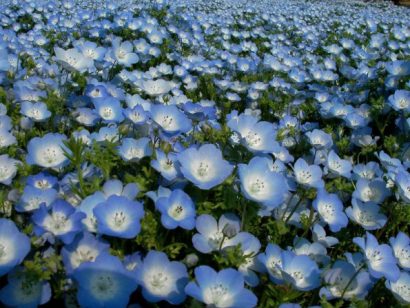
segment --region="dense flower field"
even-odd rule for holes
[[[76,1],[13,0],[0,7],[0,305],[29,308],[45,304],[51,307],[193,307],[395,307],[410,305],[410,10],[387,2],[270,0]]]

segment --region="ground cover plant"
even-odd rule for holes
[[[0,3],[0,303],[6,307],[240,307],[404,307],[410,305],[410,10],[388,2],[243,0],[103,1],[13,0]]]

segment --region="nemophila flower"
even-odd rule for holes
[[[161,221],[164,227],[168,229],[174,229],[178,227],[189,230],[193,229],[195,226],[195,206],[190,196],[180,189],[176,189],[167,197],[162,197],[156,200],[155,205],[157,209],[161,212]]]
[[[111,180],[109,180],[105,182],[103,186],[102,191],[105,196],[105,198],[107,198],[113,195],[122,196],[132,200],[136,198],[139,192],[138,184],[134,183],[129,183],[125,185],[119,180],[115,179]]]
[[[0,149],[4,148],[17,143],[17,139],[15,137],[12,133],[5,129],[0,129]]]
[[[41,122],[46,120],[47,119],[51,116],[51,112],[47,109],[47,105],[45,103],[41,102],[32,103],[30,102],[22,102],[21,105],[21,114],[25,115],[26,116],[32,120],[36,122]]]
[[[175,261],[170,261],[165,253],[151,250],[145,257],[142,264],[137,268],[137,281],[142,287],[142,295],[148,302],[155,303],[163,300],[174,305],[179,305],[185,300],[186,296],[184,289],[188,281],[188,275],[186,267],[183,263]]]
[[[309,187],[313,187],[318,189],[324,187],[324,182],[322,179],[322,171],[320,167],[316,165],[309,165],[304,159],[300,158],[295,162],[293,169],[295,177],[297,182],[302,185]]]
[[[102,253],[92,262],[83,262],[73,273],[73,277],[77,283],[78,287],[77,296],[78,303],[83,307],[127,307],[131,293],[137,288],[137,283],[132,278],[119,259],[106,253]]]
[[[72,44],[85,56],[93,60],[102,61],[106,52],[106,48],[99,46],[94,42],[86,41],[79,43],[78,40],[76,44]]]
[[[330,194],[323,190],[319,190],[316,198],[312,204],[313,208],[318,212],[322,220],[328,224],[331,231],[333,232],[337,232],[341,229],[347,226],[349,220],[343,210],[343,203],[336,194]]]
[[[110,96],[110,95],[106,87],[102,84],[87,84],[86,88],[85,89],[84,94],[88,97],[92,99],[102,98],[106,98]]]
[[[158,199],[164,197],[168,198],[171,194],[173,192],[169,189],[162,186],[159,186],[157,191],[150,191],[145,194],[148,197],[155,203]]]
[[[410,173],[403,171],[400,170],[397,174],[395,178],[396,186],[397,186],[399,195],[405,202],[410,203]]]
[[[32,219],[35,225],[34,231],[37,236],[40,236],[47,232],[51,233],[55,237],[62,240],[64,244],[70,244],[74,239],[75,235],[82,231],[82,225],[81,221],[86,215],[80,212],[76,212],[74,207],[67,202],[61,199],[58,199],[51,204],[51,213],[45,204],[41,204],[39,209],[33,212]]]
[[[100,254],[105,253],[109,253],[110,245],[99,238],[94,237],[90,232],[84,232],[76,236],[75,240],[68,245],[64,245],[61,251],[62,258],[66,272],[70,275],[77,268],[84,262],[90,262],[94,261]]]
[[[256,257],[261,247],[260,241],[255,236],[250,233],[246,232],[240,232],[233,237],[226,239],[225,244],[225,249],[228,247],[235,247],[239,245],[242,252],[242,256],[244,257],[244,262],[238,266],[238,270],[243,276],[246,284],[253,287],[257,286],[259,283],[259,279],[255,271],[261,271],[261,264],[257,261]]]
[[[136,279],[137,275],[137,271],[140,266],[142,266],[142,257],[140,252],[136,252],[130,255],[126,255],[123,260],[124,267],[129,271],[133,278]]]
[[[5,185],[9,185],[11,184],[14,177],[16,176],[17,172],[17,167],[20,163],[21,162],[10,157],[6,154],[3,155],[0,155],[0,183]]]
[[[409,291],[410,281],[410,275],[408,272],[402,271],[400,274],[399,279],[396,281],[392,281],[386,280],[385,285],[393,294],[396,299],[400,302],[404,304],[410,304],[410,295]]]
[[[137,54],[133,52],[133,47],[132,43],[128,41],[122,42],[119,41],[121,40],[115,40],[113,43],[112,51],[112,55],[111,56],[114,60],[120,64],[126,66],[124,67],[129,67],[138,62],[139,58]]]
[[[148,95],[153,96],[160,96],[168,93],[174,86],[172,83],[163,79],[158,79],[156,80],[144,80],[141,85],[142,90]]]
[[[58,192],[52,188],[45,189],[34,187],[27,184],[24,188],[23,193],[20,198],[20,199],[16,205],[15,209],[19,212],[26,212],[35,210],[39,208],[40,204],[44,204],[48,206],[56,200]]]
[[[410,112],[410,91],[402,90],[396,90],[396,91],[393,95],[389,96],[388,101],[389,105],[395,110],[401,112]]]
[[[324,272],[324,280],[326,284],[326,287],[322,287],[319,292],[320,296],[324,296],[328,299],[340,298],[349,299],[353,298],[364,299],[373,283],[370,279],[368,272],[364,271],[357,273],[355,267],[351,264],[345,261],[341,261],[337,260],[330,269]]]
[[[66,50],[56,47],[54,49],[56,60],[62,63],[65,68],[71,71],[75,71],[84,72],[88,70],[92,70],[95,69],[94,65],[94,61],[90,58],[85,56],[81,53],[75,48],[73,48]]]
[[[363,202],[355,198],[352,198],[352,206],[347,208],[346,209],[346,213],[349,218],[353,221],[360,225],[366,230],[370,231],[371,230],[376,230],[381,228],[385,225],[387,221],[387,217],[382,213],[380,213],[380,206],[373,202]]]
[[[369,162],[366,164],[358,164],[354,165],[353,169],[354,177],[358,179],[361,178],[369,180],[371,180],[376,177],[380,177],[383,173],[378,163],[376,162]]]
[[[144,108],[140,105],[133,106],[135,107],[125,109],[123,113],[124,113],[124,116],[134,124],[145,124],[148,118],[148,112],[144,110]]]
[[[264,253],[260,253],[257,257],[258,262],[265,268],[262,270],[267,272],[271,281],[278,284],[283,284],[282,267],[282,262],[283,264],[282,255],[283,250],[275,244],[268,243]]]
[[[319,243],[325,247],[328,248],[333,246],[339,243],[339,241],[336,237],[328,236],[327,237],[325,229],[319,224],[317,223],[313,225],[312,232],[312,240]]]
[[[78,108],[74,110],[72,114],[75,120],[79,123],[86,126],[94,126],[97,122],[99,118],[98,114],[96,113],[94,109],[86,108]]]
[[[341,159],[332,149],[327,156],[326,166],[331,173],[335,175],[342,176],[349,179],[351,177],[352,165],[348,160]]]
[[[176,167],[177,158],[177,154],[171,152],[167,154],[160,150],[156,150],[156,159],[151,161],[151,166],[156,170],[161,173],[161,174],[166,180],[171,181],[175,179],[178,175],[178,171]]]
[[[113,97],[105,97],[103,98],[97,98],[93,99],[93,103],[97,114],[105,121],[109,123],[113,123],[111,122],[117,123],[122,122],[124,118],[123,114],[123,110],[121,104],[119,100]]]
[[[329,263],[330,258],[327,254],[327,250],[325,246],[318,242],[314,242],[312,243],[308,240],[306,238],[302,237],[295,236],[293,240],[293,247],[288,247],[288,251],[289,250],[299,255],[306,255],[310,257],[314,261],[325,265]]]
[[[308,138],[309,143],[315,148],[318,149],[327,149],[333,146],[333,141],[332,136],[319,129],[314,129],[314,130],[305,134]]]
[[[223,159],[222,152],[214,144],[204,144],[197,149],[193,146],[190,147],[178,154],[177,158],[180,165],[180,169],[185,178],[201,189],[206,190],[210,189],[222,183],[233,171],[233,166],[227,161]]]
[[[276,132],[272,123],[267,122],[263,121],[258,122],[258,119],[250,115],[242,114],[238,117],[233,118],[228,122],[228,126],[234,131],[240,134],[242,142],[250,151],[257,153],[269,153],[273,152],[278,148],[278,144],[275,140],[276,136]]]
[[[37,165],[41,167],[58,169],[62,167],[68,163],[68,159],[65,155],[64,151],[68,151],[63,142],[66,140],[66,136],[56,133],[49,133],[41,137],[35,137],[30,140],[27,146],[28,153],[26,159],[27,163],[31,165]]]
[[[95,132],[91,134],[92,140],[94,140],[98,142],[117,142],[119,139],[119,132],[118,127],[114,126],[105,126],[101,128],[98,132]]]
[[[97,205],[106,201],[106,197],[102,192],[98,191],[93,194],[89,196],[82,200],[80,205],[77,207],[77,211],[84,213],[86,216],[82,221],[82,222],[84,226],[89,232],[93,232],[96,233],[97,231],[97,220],[95,216],[93,211],[94,209]]]
[[[151,142],[151,138],[144,137],[137,140],[133,138],[123,138],[119,147],[118,148],[118,152],[122,159],[126,161],[134,161],[142,159],[143,157],[150,156],[152,153]]]
[[[285,282],[292,284],[296,289],[303,291],[308,291],[316,288],[320,286],[320,271],[316,263],[309,258],[308,256],[304,255],[296,255],[289,251],[282,251],[282,263],[281,268],[282,276]]]
[[[359,179],[356,184],[356,188],[352,195],[355,198],[363,202],[368,202],[370,201],[380,205],[391,194],[390,190],[386,187],[386,183],[381,179],[375,179],[370,181],[365,179]]]
[[[365,255],[365,260],[369,271],[371,275],[375,278],[379,278],[384,277],[389,280],[393,281],[397,281],[400,275],[400,271],[396,263],[392,248],[386,244],[379,244],[375,236],[368,232],[366,232],[366,238],[362,237],[357,237],[353,238],[353,242],[360,247]]]
[[[21,233],[13,221],[4,218],[0,218],[0,277],[7,273],[22,262],[29,252],[30,250],[30,238],[23,233]]]
[[[188,295],[207,305],[217,307],[241,307],[248,308],[255,307],[257,304],[257,297],[249,290],[244,287],[244,279],[241,273],[231,268],[227,268],[217,272],[209,266],[200,266],[195,269],[195,282],[191,282],[186,286],[185,291]]]
[[[144,212],[143,205],[138,202],[129,200],[128,198],[122,196],[112,195],[104,202],[98,204],[94,207],[93,212],[97,220],[97,227],[98,233],[123,238],[134,238],[139,233],[141,228],[140,223],[141,218],[144,216]]]
[[[390,240],[390,244],[393,250],[394,256],[395,256],[397,260],[399,265],[404,269],[408,271],[410,270],[410,240],[409,236],[402,232],[399,232],[396,237],[391,237]]]
[[[410,61],[408,61],[397,60],[387,63],[386,68],[386,69],[390,75],[395,76],[403,76],[410,75]]]
[[[240,221],[238,217],[233,214],[229,213],[221,216],[217,222],[213,216],[205,214],[198,216],[196,220],[196,228],[199,233],[196,234],[192,237],[192,241],[194,248],[203,253],[209,253],[224,248],[225,239],[233,236],[239,232],[240,228]]]
[[[12,307],[37,307],[46,303],[51,299],[51,288],[49,283],[43,280],[33,279],[32,275],[26,273],[23,268],[20,267],[8,275],[8,284],[0,290],[0,300],[5,306]]]
[[[248,165],[242,164],[238,164],[238,172],[241,183],[241,190],[246,198],[260,203],[269,210],[271,210],[279,205],[285,200],[285,196],[288,191],[288,187],[286,179],[282,174],[271,170],[272,162],[271,160],[265,157],[257,157],[252,158]]]
[[[181,111],[174,105],[152,105],[151,110],[151,116],[153,120],[157,123],[164,132],[169,135],[175,135],[181,133],[187,133],[192,127],[191,121],[187,118],[185,114]]]

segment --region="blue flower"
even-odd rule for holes
[[[66,141],[66,136],[56,133],[49,133],[41,137],[35,137],[30,140],[27,146],[28,153],[26,159],[27,163],[31,165],[37,165],[41,167],[58,169],[62,167],[68,163],[68,159],[65,155],[64,151],[68,151],[63,142],[65,139]]]
[[[272,210],[284,202],[286,194],[288,193],[288,189],[287,182],[284,176],[280,173],[273,171],[273,164],[271,160],[265,157],[257,157],[252,158],[248,165],[242,164],[238,165],[238,172],[241,183],[241,190],[247,199],[260,203],[269,210]]]
[[[152,149],[150,144],[152,139],[144,137],[137,140],[133,138],[123,138],[121,144],[118,148],[118,152],[122,159],[126,161],[136,161],[152,154]]]
[[[406,112],[406,113],[410,112],[410,91],[402,90],[396,90],[396,91],[393,95],[389,96],[388,101],[389,105],[395,110],[401,112]]]
[[[30,241],[29,237],[19,231],[13,221],[4,218],[0,218],[0,277],[7,273],[22,262],[29,252],[30,250]]]
[[[205,144],[198,149],[191,147],[178,154],[178,160],[181,166],[181,171],[184,177],[200,188],[206,190],[210,189],[222,183],[233,171],[233,166],[222,157],[222,153],[214,144]]]
[[[39,236],[47,232],[51,233],[55,237],[62,240],[65,244],[69,244],[73,241],[76,234],[82,231],[82,225],[81,220],[87,216],[84,213],[76,212],[74,207],[70,204],[62,199],[58,199],[51,204],[51,214],[45,204],[41,204],[39,209],[34,212],[32,216],[32,220],[35,225],[34,231],[38,237]]]
[[[20,163],[19,161],[9,157],[10,156],[6,154],[4,155],[0,155],[0,184],[9,185],[11,184],[13,179],[17,173],[17,167]]]
[[[385,278],[394,282],[398,280],[400,275],[400,271],[396,263],[392,248],[386,244],[379,244],[375,236],[368,232],[366,232],[366,238],[358,237],[353,238],[353,242],[360,247],[365,255],[365,260],[369,271],[372,276],[376,278],[387,277]]]
[[[322,171],[320,167],[316,165],[308,165],[304,159],[300,158],[294,163],[294,172],[297,182],[302,185],[309,187],[317,188],[321,188],[324,186],[324,182],[322,179]]]
[[[283,251],[278,245],[269,243],[266,248],[264,253],[258,254],[257,259],[264,268],[263,271],[267,272],[271,281],[278,284],[282,284],[284,281],[282,274],[282,270],[283,258],[282,253]]]
[[[312,203],[313,207],[319,214],[322,220],[328,224],[331,231],[333,232],[337,232],[341,229],[347,226],[349,220],[343,210],[343,203],[336,194],[329,194],[324,190],[319,190],[316,199]]]
[[[110,123],[118,123],[122,122],[124,118],[123,114],[123,110],[121,104],[119,100],[113,97],[105,97],[103,98],[97,98],[93,99],[93,102],[96,112],[105,122]]]
[[[8,284],[0,290],[0,300],[5,306],[14,307],[35,308],[48,302],[51,297],[51,289],[50,285],[47,281],[39,280],[33,280],[32,275],[27,274],[23,268],[19,267],[8,275]]]
[[[402,232],[399,232],[395,238],[393,237],[390,238],[390,244],[393,250],[394,254],[394,255],[398,261],[399,265],[404,269],[408,271],[410,270],[410,240],[409,236]]]
[[[151,117],[166,134],[173,136],[181,133],[185,133],[191,130],[192,126],[191,122],[182,111],[181,111],[174,105],[151,105]]]
[[[130,294],[137,288],[137,284],[128,271],[124,267],[119,259],[106,253],[102,253],[92,262],[84,262],[74,271],[73,276],[78,285],[77,299],[79,304],[83,307],[126,307],[129,301]]]
[[[95,238],[90,232],[83,232],[75,238],[75,240],[70,244],[65,246],[61,249],[61,253],[66,272],[69,275],[84,262],[90,262],[94,261],[102,253],[109,253],[110,245],[102,240],[103,239]]]
[[[175,179],[178,175],[178,171],[175,165],[175,163],[177,160],[177,156],[176,154],[171,152],[167,154],[160,150],[156,150],[156,159],[151,161],[151,166],[156,170],[161,173],[161,174],[166,180],[171,181]]]
[[[44,189],[38,188],[28,185],[24,187],[23,193],[20,199],[15,208],[19,212],[25,212],[35,210],[39,208],[40,204],[44,204],[48,206],[56,200],[58,192],[53,188]]]
[[[380,206],[372,201],[367,202],[363,202],[355,198],[352,198],[352,206],[347,208],[346,209],[346,214],[350,219],[358,224],[363,228],[368,231],[375,230],[382,228],[387,222],[387,218],[384,214],[380,213]]]
[[[224,241],[228,236],[228,235],[232,237],[238,233],[240,229],[240,221],[238,217],[233,214],[229,213],[220,216],[218,223],[213,216],[205,214],[198,216],[196,220],[196,228],[199,233],[195,234],[192,239],[193,246],[199,251],[203,253],[207,253],[224,248]]]
[[[334,174],[340,176],[350,179],[351,175],[352,168],[352,164],[349,161],[341,159],[332,149],[328,154],[327,158],[326,165],[329,171]]]
[[[165,228],[170,229],[174,229],[178,227],[189,230],[193,229],[195,226],[195,206],[191,198],[183,191],[179,189],[175,189],[169,197],[163,197],[158,199],[155,203],[156,207],[161,213],[161,221]]]
[[[28,102],[22,102],[21,105],[21,113],[26,116],[32,120],[36,122],[41,122],[46,120],[47,119],[51,116],[51,112],[47,109],[47,105],[45,103],[41,102],[34,103]]]
[[[137,281],[142,287],[142,294],[147,301],[154,303],[164,300],[173,305],[179,305],[185,300],[186,296],[184,289],[188,281],[188,275],[186,267],[182,262],[170,261],[165,253],[156,251],[150,251],[143,260],[143,264],[137,268]]]
[[[410,281],[410,273],[404,271],[402,272],[401,272],[399,277],[396,281],[392,281],[386,280],[385,285],[393,294],[395,298],[399,301],[404,304],[410,304],[410,298],[408,290],[409,289]]]
[[[93,212],[97,220],[97,225],[98,233],[123,238],[135,238],[141,230],[140,221],[144,215],[143,205],[138,202],[129,200],[128,198],[122,196],[112,195],[104,202],[98,204],[94,207]]]
[[[284,251],[282,254],[282,276],[285,281],[292,284],[296,289],[303,291],[308,291],[316,288],[320,286],[320,271],[316,263],[309,258],[308,256],[304,255],[296,255],[289,251]]]
[[[355,267],[351,264],[345,261],[337,260],[331,268],[324,273],[324,281],[327,286],[320,289],[320,296],[324,296],[328,299],[340,298],[349,299],[355,297],[359,299],[364,299],[373,283],[370,279],[369,273],[365,271],[361,271],[357,274]]]
[[[194,269],[196,282],[191,282],[186,286],[185,291],[188,295],[205,304],[216,307],[236,307],[251,308],[257,306],[257,297],[249,290],[244,287],[244,279],[241,273],[231,268],[224,269],[218,272],[208,266],[200,266]]]

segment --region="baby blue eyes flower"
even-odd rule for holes
[[[336,261],[332,268],[328,270],[324,273],[324,280],[327,286],[320,289],[320,295],[330,299],[339,298],[350,299],[354,297],[362,299],[367,295],[369,290],[373,283],[370,279],[368,272],[364,271],[357,273],[355,267],[351,264],[345,261]]]
[[[221,150],[219,150],[214,144],[205,144],[199,148],[191,147],[178,154],[177,158],[181,166],[181,171],[185,178],[201,189],[206,190],[210,189],[222,183],[232,172],[234,167],[230,163],[223,159]]]
[[[45,103],[41,102],[34,103],[28,102],[22,102],[21,105],[21,113],[26,116],[32,120],[36,122],[41,122],[46,120],[47,119],[51,116],[51,112],[47,109],[47,105]]]
[[[400,196],[405,202],[410,203],[410,173],[403,171],[400,170],[397,174],[395,180],[396,184],[398,188],[398,192]]]
[[[9,185],[11,184],[14,177],[16,176],[17,172],[17,167],[20,162],[17,160],[10,158],[9,155],[5,154],[4,155],[0,155],[0,184]]]
[[[316,263],[309,258],[308,256],[304,255],[296,255],[289,251],[284,251],[282,254],[282,268],[281,270],[283,279],[287,282],[292,284],[295,288],[302,291],[306,291],[314,289],[320,286],[320,271]]]
[[[410,112],[410,91],[402,90],[396,90],[396,91],[393,95],[389,96],[388,101],[389,105],[395,110],[401,112],[406,112],[406,113]]]
[[[196,222],[196,228],[199,233],[195,234],[192,239],[193,246],[199,251],[203,253],[207,253],[224,248],[224,241],[228,236],[231,237],[235,235],[239,232],[240,226],[240,220],[236,215],[228,213],[221,216],[218,222],[210,215],[204,214],[197,217]],[[226,232],[229,231],[229,234]]]
[[[385,283],[386,288],[388,288],[393,294],[396,299],[400,302],[404,304],[410,304],[410,295],[409,291],[410,281],[410,275],[408,272],[402,271],[400,274],[399,279],[396,281],[391,281],[387,280]]]
[[[368,232],[366,232],[366,238],[357,237],[353,238],[353,242],[360,247],[365,255],[365,260],[368,267],[370,274],[375,278],[379,278],[383,277],[394,282],[398,280],[400,275],[400,271],[396,264],[396,260],[393,254],[393,251],[391,247],[385,244],[379,244],[375,236]]]
[[[0,300],[6,307],[22,307],[26,308],[37,307],[46,303],[51,299],[51,288],[49,282],[38,280],[33,281],[33,276],[24,272],[24,269],[20,267],[8,275],[8,284],[0,290]]]
[[[304,159],[300,158],[294,163],[294,172],[296,180],[298,183],[304,186],[316,188],[318,189],[324,187],[324,182],[322,179],[322,171],[320,167],[316,165],[308,165]]]
[[[326,164],[329,171],[334,174],[337,175],[350,179],[351,175],[352,168],[352,164],[349,161],[341,159],[333,150],[331,150],[328,155]]]
[[[314,148],[319,149],[327,149],[333,146],[333,141],[332,136],[328,134],[321,130],[315,129],[313,131],[305,133],[308,138],[309,142]]]
[[[30,250],[30,239],[25,234],[21,233],[13,221],[4,218],[0,218],[0,277],[7,273],[22,262],[29,252]]]
[[[126,161],[137,161],[143,158],[152,154],[152,149],[150,144],[152,139],[144,137],[137,140],[132,138],[123,138],[121,144],[118,148],[118,152],[122,159]]]
[[[99,238],[95,238],[92,234],[88,232],[84,232],[77,236],[75,240],[70,244],[66,245],[62,248],[61,253],[65,268],[66,271],[69,275],[84,262],[90,262],[94,261],[102,253],[109,253],[109,244],[105,242]]]
[[[288,192],[287,182],[284,176],[280,173],[272,171],[272,163],[267,157],[258,157],[256,156],[250,161],[248,165],[242,164],[238,165],[238,172],[241,183],[241,190],[246,198],[259,203],[263,205],[267,210],[271,210],[280,205],[285,199],[285,197]]]
[[[257,297],[249,290],[244,287],[244,279],[241,273],[231,268],[224,269],[218,272],[208,266],[200,266],[195,269],[195,282],[191,282],[186,286],[185,291],[188,295],[207,305],[215,307],[236,307],[251,308],[257,306]]]
[[[352,198],[352,206],[347,208],[346,209],[346,213],[349,218],[353,221],[360,225],[366,230],[370,231],[371,230],[376,230],[381,228],[387,223],[387,218],[384,214],[380,213],[380,206],[373,202],[363,202],[355,198]]]
[[[337,232],[341,229],[347,226],[349,220],[343,210],[343,204],[339,198],[336,194],[328,194],[325,190],[320,190],[316,198],[312,203],[313,207],[319,214],[322,220],[328,224],[331,231],[333,232]]]
[[[355,198],[363,202],[373,202],[377,204],[381,204],[391,194],[390,190],[386,187],[386,183],[381,179],[375,179],[370,181],[365,179],[359,179],[356,184],[356,188],[352,195]]]
[[[27,147],[28,153],[26,159],[27,163],[33,165],[37,165],[41,167],[58,169],[62,167],[69,162],[64,152],[66,148],[63,142],[66,138],[66,136],[56,133],[49,133],[41,137],[35,137],[30,140]]]
[[[180,133],[187,133],[192,127],[191,121],[187,117],[187,116],[174,105],[152,105],[151,110],[151,116],[153,121],[167,134],[171,136],[176,135]]]
[[[111,123],[118,123],[122,122],[124,118],[123,114],[123,110],[121,104],[119,100],[113,97],[106,97],[104,98],[97,98],[93,99],[93,103],[97,114],[106,122]]]
[[[188,275],[186,267],[183,263],[175,261],[170,261],[165,253],[156,251],[150,251],[143,260],[143,263],[137,268],[137,281],[142,287],[142,296],[148,301],[154,303],[164,300],[173,305],[179,305],[185,300],[186,296],[184,289],[188,281]]]
[[[158,199],[155,204],[157,209],[161,212],[161,221],[165,228],[170,229],[174,229],[178,227],[189,230],[193,229],[195,226],[195,206],[191,198],[183,191],[179,189],[175,189],[169,197],[163,197]]]
[[[98,204],[94,207],[93,212],[97,220],[97,227],[98,233],[121,238],[135,238],[141,230],[140,221],[144,215],[143,205],[137,201],[132,201],[125,197],[114,195],[112,195],[104,202]]]
[[[137,284],[128,271],[124,267],[120,260],[116,257],[112,256],[107,253],[102,253],[92,262],[84,262],[74,271],[73,276],[78,285],[77,298],[79,304],[83,307],[127,307],[131,293],[137,288]]]
[[[51,206],[51,212],[49,212],[45,204],[41,204],[39,209],[34,212],[32,218],[35,225],[35,233],[39,236],[47,232],[51,233],[55,237],[62,240],[65,244],[69,244],[73,241],[76,234],[82,231],[82,225],[81,220],[85,218],[85,214],[80,212],[76,212],[74,207],[66,201],[60,199],[53,202]]]
[[[410,269],[410,240],[409,236],[402,232],[399,232],[395,238],[393,237],[390,238],[390,244],[392,248],[399,265],[405,270],[409,271]]]
[[[169,181],[173,181],[177,177],[179,172],[178,171],[175,164],[177,160],[177,155],[174,153],[170,153],[166,154],[162,151],[160,150],[156,150],[156,159],[151,161],[151,166],[156,170],[161,173],[161,174],[165,179]]]

